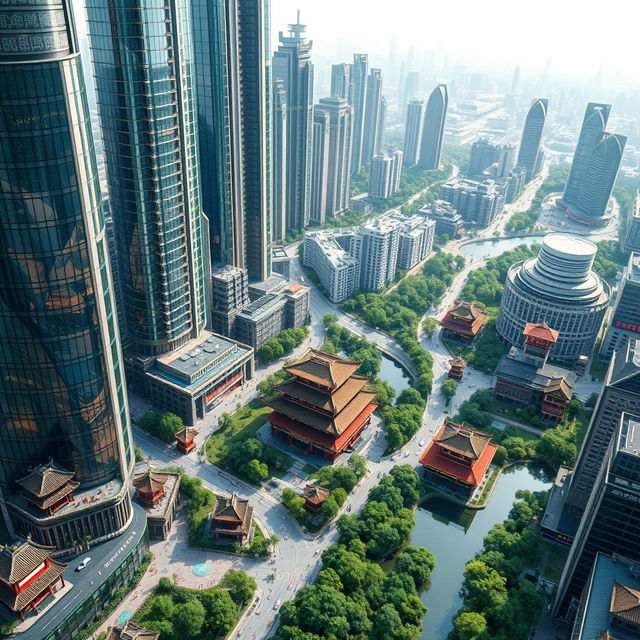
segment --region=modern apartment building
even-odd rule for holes
[[[370,169],[368,195],[372,198],[387,199],[392,193],[392,179],[393,159],[384,152],[373,157],[371,161]]]
[[[394,220],[380,217],[365,223],[360,230],[362,237],[362,247],[360,277],[360,288],[365,291],[378,291],[394,278],[397,264],[400,225]]]
[[[352,65],[345,63],[341,63],[332,65],[331,82],[331,95],[345,100],[353,107],[354,89],[352,78]]]
[[[504,197],[501,191],[493,180],[488,179],[481,182],[472,180],[455,178],[442,185],[439,196],[443,200],[449,201],[466,222],[475,224],[482,227],[488,226],[502,210],[504,203]]]
[[[441,235],[445,234],[451,239],[459,237],[464,229],[464,221],[460,215],[450,202],[438,199],[431,203],[423,206],[419,211],[420,214],[427,217],[435,222],[435,235]]]

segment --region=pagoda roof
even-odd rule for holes
[[[634,589],[614,579],[612,591],[610,607],[610,612],[616,616],[634,624],[640,624],[640,590]]]
[[[128,620],[123,626],[117,626],[110,628],[106,637],[105,640],[159,640],[161,632],[148,630]]]
[[[75,474],[73,471],[68,471],[56,465],[52,462],[39,465],[33,469],[26,475],[21,478],[16,479],[16,483],[21,487],[26,495],[36,498],[45,498],[58,491],[70,483],[74,484],[73,489],[80,485],[78,482],[72,482]]]
[[[324,488],[311,484],[307,484],[303,490],[303,495],[304,499],[312,504],[316,505],[320,505],[329,497],[330,491]]]
[[[213,520],[222,521],[229,523],[235,523],[240,526],[250,524],[253,510],[247,499],[243,499],[237,496],[234,492],[230,497],[218,497],[212,515]]]
[[[5,587],[0,587],[0,601],[13,611],[21,611],[43,592],[46,588],[58,580],[68,565],[49,559],[49,566],[45,571],[26,586],[23,590],[18,593],[14,593]]]
[[[478,304],[466,302],[455,302],[451,306],[440,323],[442,327],[456,333],[475,336],[480,330],[488,316]]]
[[[195,438],[198,433],[197,429],[190,427],[186,427],[176,433],[175,436],[176,440],[183,442],[187,444],[191,443]]]
[[[470,465],[458,461],[443,454],[436,439],[444,430],[447,425],[443,425],[434,439],[428,445],[418,461],[424,466],[434,469],[467,485],[478,486],[490,466],[498,446],[490,442],[486,442],[479,457],[473,460]]]
[[[473,321],[479,319],[479,318],[483,320],[487,316],[482,307],[474,302],[456,301],[450,305],[447,313],[450,315],[462,320]]]
[[[362,389],[336,416],[328,416],[296,403],[281,394],[273,398],[265,400],[265,403],[277,412],[313,429],[335,436],[341,435],[351,424],[355,419],[375,398],[377,394],[375,391]]]
[[[361,362],[349,360],[319,350],[311,349],[300,359],[283,367],[287,371],[294,376],[305,379],[316,384],[334,389],[342,385],[360,366]]]
[[[449,365],[453,367],[458,367],[462,368],[466,367],[467,363],[463,358],[459,357],[455,357],[451,359],[450,358]]]
[[[533,389],[545,393],[559,392],[569,401],[572,396],[577,374],[567,369],[547,363],[540,367],[532,362],[509,355],[501,357],[493,375],[498,379],[503,380],[509,383]]]
[[[467,428],[461,424],[460,425],[447,419],[433,439],[441,448],[450,450],[470,460],[478,460],[481,456],[486,446],[489,442],[492,436],[489,434]]]
[[[155,472],[148,470],[135,476],[133,480],[133,485],[139,492],[148,493],[155,493],[163,489],[168,478],[168,474]]]
[[[369,377],[356,375],[354,374],[349,378],[334,392],[330,394],[309,386],[300,382],[294,378],[286,380],[275,386],[281,393],[322,410],[337,413],[341,411],[365,386],[370,379]]]
[[[557,342],[560,332],[560,331],[550,328],[546,323],[542,322],[543,323],[527,323],[523,331],[523,335],[526,337],[533,337],[553,343]]]
[[[0,579],[10,584],[18,583],[31,573],[34,569],[51,556],[51,552],[56,548],[38,544],[32,541],[29,536],[23,541],[10,546],[0,545]]]

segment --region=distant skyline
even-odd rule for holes
[[[613,0],[605,5],[589,0],[537,0],[535,5],[520,6],[509,0],[494,0],[490,3],[478,3],[473,0],[459,0],[455,2],[412,0],[312,0],[273,0],[271,13],[272,47],[279,32],[295,21],[297,9],[301,10],[301,22],[308,25],[307,37],[314,41],[314,53],[319,56],[330,56],[334,50],[337,62],[339,40],[351,40],[358,48],[374,57],[371,63],[375,66],[375,55],[387,56],[391,36],[397,36],[400,50],[406,52],[412,44],[418,50],[438,50],[449,58],[508,70],[519,64],[528,72],[542,71],[547,59],[551,59],[551,71],[561,74],[569,72],[595,77],[601,66],[605,75],[623,76],[630,81],[637,73],[637,63],[630,44],[636,40],[640,6],[633,0]]]

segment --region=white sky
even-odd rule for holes
[[[541,70],[547,57],[552,60],[552,70],[561,73],[569,72],[592,75],[603,65],[605,75],[626,75],[640,84],[640,0],[272,0],[271,23],[273,37],[290,22],[295,22],[296,9],[301,9],[301,22],[308,25],[308,37],[314,40],[314,50],[329,56],[335,51],[337,38],[351,38],[359,43],[362,52],[373,53],[376,47],[386,53],[390,36],[397,35],[406,48],[413,43],[418,49],[441,49],[443,53],[463,60],[471,66],[475,60],[506,68],[519,64],[534,71]]]

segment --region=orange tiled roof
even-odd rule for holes
[[[319,350],[311,349],[300,359],[282,368],[294,376],[302,378],[316,384],[334,389],[340,386],[357,370],[361,362],[348,360]]]
[[[613,586],[610,607],[610,612],[618,617],[635,624],[640,624],[640,591],[627,586],[615,579]]]
[[[560,331],[550,328],[546,323],[542,323],[527,323],[523,331],[523,335],[527,337],[531,336],[539,339],[554,343],[559,339]]]
[[[330,492],[326,489],[318,486],[309,484],[310,485],[306,485],[303,491],[303,496],[305,500],[315,505],[319,505],[323,503],[328,497]]]

